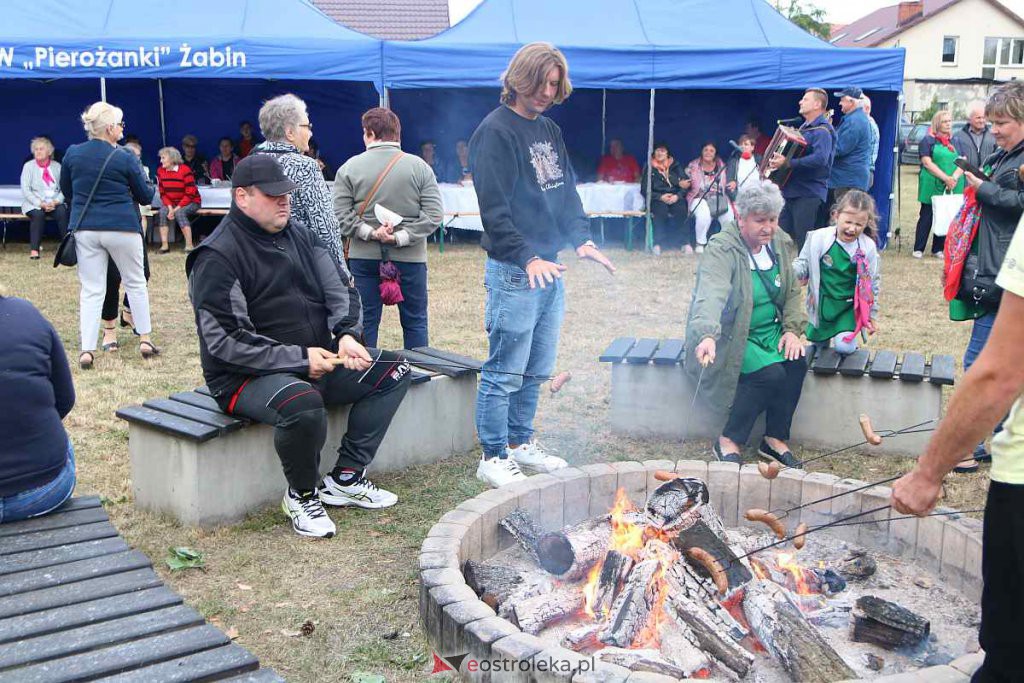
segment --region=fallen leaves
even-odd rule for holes
[[[195,550],[187,547],[168,547],[169,555],[165,561],[171,571],[180,571],[186,569],[198,568],[199,569],[205,568],[205,559],[201,552]]]

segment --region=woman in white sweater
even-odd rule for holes
[[[52,142],[47,137],[35,137],[30,143],[33,159],[24,164],[20,181],[23,198],[21,210],[30,219],[30,258],[34,260],[40,258],[39,254],[40,244],[46,221],[53,220],[57,222],[60,237],[63,238],[68,226],[68,212],[60,186],[60,163],[52,160],[54,149]]]

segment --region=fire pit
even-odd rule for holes
[[[887,509],[796,539],[789,538],[798,527],[834,522],[888,504],[889,490],[878,486],[822,502],[830,496],[862,487],[866,483],[789,469],[772,481],[761,477],[756,466],[694,461],[649,461],[592,465],[536,476],[508,488],[485,492],[443,516],[422,545],[420,610],[423,626],[437,654],[467,679],[486,681],[619,681],[704,679],[776,681],[833,681],[913,672],[911,680],[966,681],[980,662],[975,638],[981,582],[981,522],[957,514],[906,520]],[[654,473],[666,470],[681,478],[660,482]]]

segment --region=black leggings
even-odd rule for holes
[[[371,357],[384,361],[373,364],[368,371],[350,371],[340,366],[317,381],[292,373],[279,373],[251,378],[235,393],[227,412],[274,426],[274,444],[290,488],[300,492],[315,490],[319,479],[320,454],[327,436],[327,406],[351,405],[346,432],[341,441],[334,470],[336,474],[343,468],[363,469],[371,463],[408,389],[411,379],[410,366],[400,355],[368,348]]]
[[[913,250],[923,252],[928,242],[928,238],[932,231],[933,213],[932,205],[923,203],[922,202],[915,232],[915,240]],[[944,246],[945,236],[934,235],[932,239],[932,244],[931,253],[936,253],[944,250]]]
[[[766,425],[765,436],[785,441],[789,439],[792,420],[802,392],[803,382],[807,372],[806,358],[774,363],[754,372],[740,375],[732,407],[722,435],[740,445],[745,444],[758,417],[763,411],[766,415]]]
[[[34,209],[27,212],[27,215],[30,221],[30,249],[38,252],[45,227],[46,220],[54,220],[57,224],[59,236],[62,240],[67,231],[68,225],[68,210],[66,204],[59,204],[50,212],[46,212],[41,209]]]
[[[118,316],[118,306],[119,290],[121,283],[121,277],[118,269],[112,258],[108,259],[106,291],[101,314],[101,320],[116,320]],[[150,270],[147,251],[144,247],[143,251],[144,265],[144,275],[147,282],[150,278]],[[123,301],[123,307],[130,311],[128,297],[126,292]]]
[[[654,244],[667,249],[672,248],[678,248],[686,244],[694,245],[694,235],[688,235],[687,207],[685,195],[679,194],[679,200],[674,204],[670,205],[658,200],[652,201],[651,206]]]

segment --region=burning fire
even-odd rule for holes
[[[807,595],[816,594],[816,592],[810,589],[805,579],[803,566],[796,562],[793,554],[782,552],[777,555],[776,560],[779,567],[792,575],[795,581],[796,593],[802,595]]]
[[[619,488],[616,494],[615,502],[611,511],[611,521],[612,533],[608,548],[629,556],[635,560],[644,546],[644,528],[626,519],[626,513],[636,512],[636,508],[629,499],[624,489]]]

